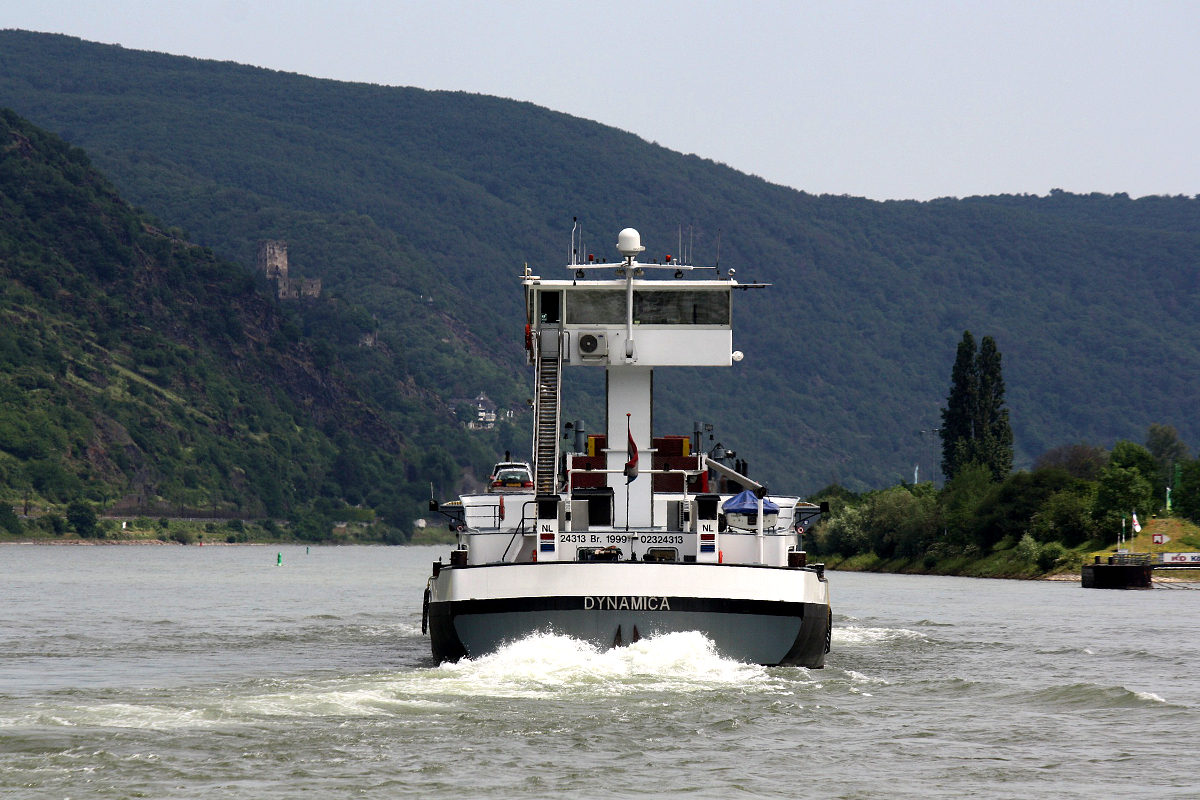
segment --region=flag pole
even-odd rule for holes
[[[625,533],[629,534],[629,487],[630,483],[634,482],[629,476],[625,476]],[[630,420],[633,415],[626,411],[625,416],[625,434],[629,436],[624,441],[631,441],[634,437],[634,427],[632,429]],[[626,468],[627,470],[630,457],[629,452],[629,447],[625,447],[625,456]],[[634,546],[630,545],[629,550],[630,553],[634,552]]]

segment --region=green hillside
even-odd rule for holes
[[[0,440],[0,493],[47,509],[82,497],[133,513],[191,513],[284,517],[310,524],[313,539],[321,536],[321,519],[345,518],[345,505],[364,505],[381,513],[402,536],[434,479],[450,492],[460,470],[486,464],[495,443],[470,439],[446,410],[415,387],[384,339],[375,347],[359,346],[374,324],[366,310],[335,297],[283,304],[242,266],[225,261],[125,202],[81,151],[6,110],[0,113]]]
[[[572,216],[581,218],[589,251],[612,258],[616,231],[638,226],[652,258],[676,252],[680,223],[700,262],[712,262],[721,230],[721,265],[774,287],[736,298],[735,343],[747,359],[729,371],[659,371],[655,422],[659,433],[686,431],[694,418],[706,420],[777,490],[810,490],[834,480],[858,489],[892,483],[918,463],[931,476],[940,454],[924,431],[938,424],[956,344],[964,329],[994,336],[1002,354],[1019,467],[1054,445],[1085,439],[1102,444],[1139,435],[1151,422],[1173,423],[1186,441],[1200,441],[1200,285],[1200,200],[1072,195],[981,197],[920,203],[811,195],[771,184],[700,157],[681,155],[609,127],[523,103],[478,95],[342,83],[230,64],[133,51],[56,35],[0,32],[0,102],[85,148],[125,195],[156,215],[185,226],[195,239],[224,257],[252,264],[258,240],[286,238],[297,269],[374,314],[410,386],[409,403],[432,406],[484,390],[504,407],[521,409],[530,379],[521,367],[519,271],[525,262],[550,275],[565,261]],[[603,400],[571,397],[566,412],[596,422]],[[371,396],[386,407],[392,387],[381,384]],[[599,391],[599,376],[589,373],[583,384]]]

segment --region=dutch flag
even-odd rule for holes
[[[636,445],[632,437],[628,413],[627,415],[627,424],[628,440],[627,451],[629,458],[624,467],[624,474],[627,478],[627,485],[638,477],[638,453]]]

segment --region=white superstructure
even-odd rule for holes
[[[436,564],[427,603],[435,655],[450,659],[491,647],[507,637],[548,625],[594,639],[622,643],[622,628],[636,637],[653,630],[700,629],[719,640],[727,651],[765,663],[823,664],[829,629],[828,588],[821,566],[807,567],[801,545],[803,530],[822,509],[793,497],[770,496],[720,445],[705,453],[701,430],[687,436],[653,436],[653,376],[655,367],[729,367],[742,358],[732,347],[732,293],[749,287],[714,269],[712,278],[686,279],[698,269],[666,257],[662,263],[637,261],[643,250],[638,232],[628,227],[617,236],[622,260],[611,264],[579,260],[573,244],[568,279],[548,279],[525,269],[526,347],[534,374],[533,491],[468,495],[439,509],[456,519],[459,543],[448,565]],[[568,367],[605,368],[606,403],[605,432],[586,437],[577,425],[574,452],[562,452],[562,384]]]

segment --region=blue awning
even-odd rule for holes
[[[722,508],[725,513],[756,514],[758,510],[758,499],[754,492],[746,490],[724,502]],[[764,496],[763,502],[763,514],[775,513],[779,512],[779,506]]]

